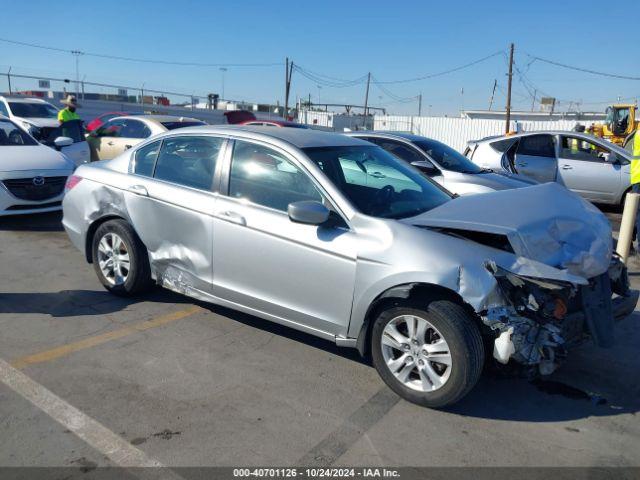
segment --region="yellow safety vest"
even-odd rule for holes
[[[58,112],[58,120],[60,123],[64,123],[73,120],[78,120],[80,119],[79,115],[75,112],[71,112],[68,108],[64,108]]]
[[[636,132],[634,136],[633,145],[633,158],[631,162],[630,171],[630,176],[631,184],[635,184],[640,183],[640,133]]]

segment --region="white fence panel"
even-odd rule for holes
[[[460,151],[464,150],[468,141],[480,139],[489,136],[496,136],[503,135],[505,131],[505,124],[504,120],[436,117],[384,116],[374,116],[374,130],[402,131],[409,132],[438,140]],[[571,130],[577,122],[572,120],[558,120],[556,121],[511,121],[511,130],[520,132],[527,131],[558,130]]]

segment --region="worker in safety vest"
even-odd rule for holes
[[[571,152],[576,155],[579,151],[579,140],[575,138],[571,138],[573,139],[570,139],[570,146]],[[584,133],[585,131],[585,126],[579,123],[577,123],[574,127],[573,131]]]
[[[636,193],[640,193],[640,135],[637,131],[633,140],[633,155],[630,167],[630,182],[632,186],[632,192]],[[638,247],[640,250],[640,211],[639,209],[636,219],[636,239],[638,242]]]
[[[76,111],[77,108],[80,107],[75,96],[73,95],[68,95],[66,99],[62,100],[61,99],[61,103],[66,106],[66,107],[58,112],[58,120],[60,124],[70,121],[75,120],[80,120],[80,118]]]

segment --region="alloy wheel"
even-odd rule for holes
[[[104,235],[99,242],[97,255],[100,270],[108,282],[113,285],[121,285],[125,283],[130,271],[130,259],[128,250],[126,245],[120,236],[113,232],[109,232]]]
[[[448,344],[441,333],[426,319],[412,315],[401,315],[390,320],[385,327],[381,337],[381,349],[384,360],[391,373],[406,387],[423,392],[431,392],[439,389],[446,383],[450,376],[452,365],[452,358]]]

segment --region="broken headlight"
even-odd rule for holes
[[[486,262],[485,268],[493,274],[503,295],[521,316],[530,318],[542,323],[557,320],[562,320],[568,312],[571,299],[575,296],[576,288],[572,284],[564,282],[545,280],[517,275],[497,265],[493,262]]]

